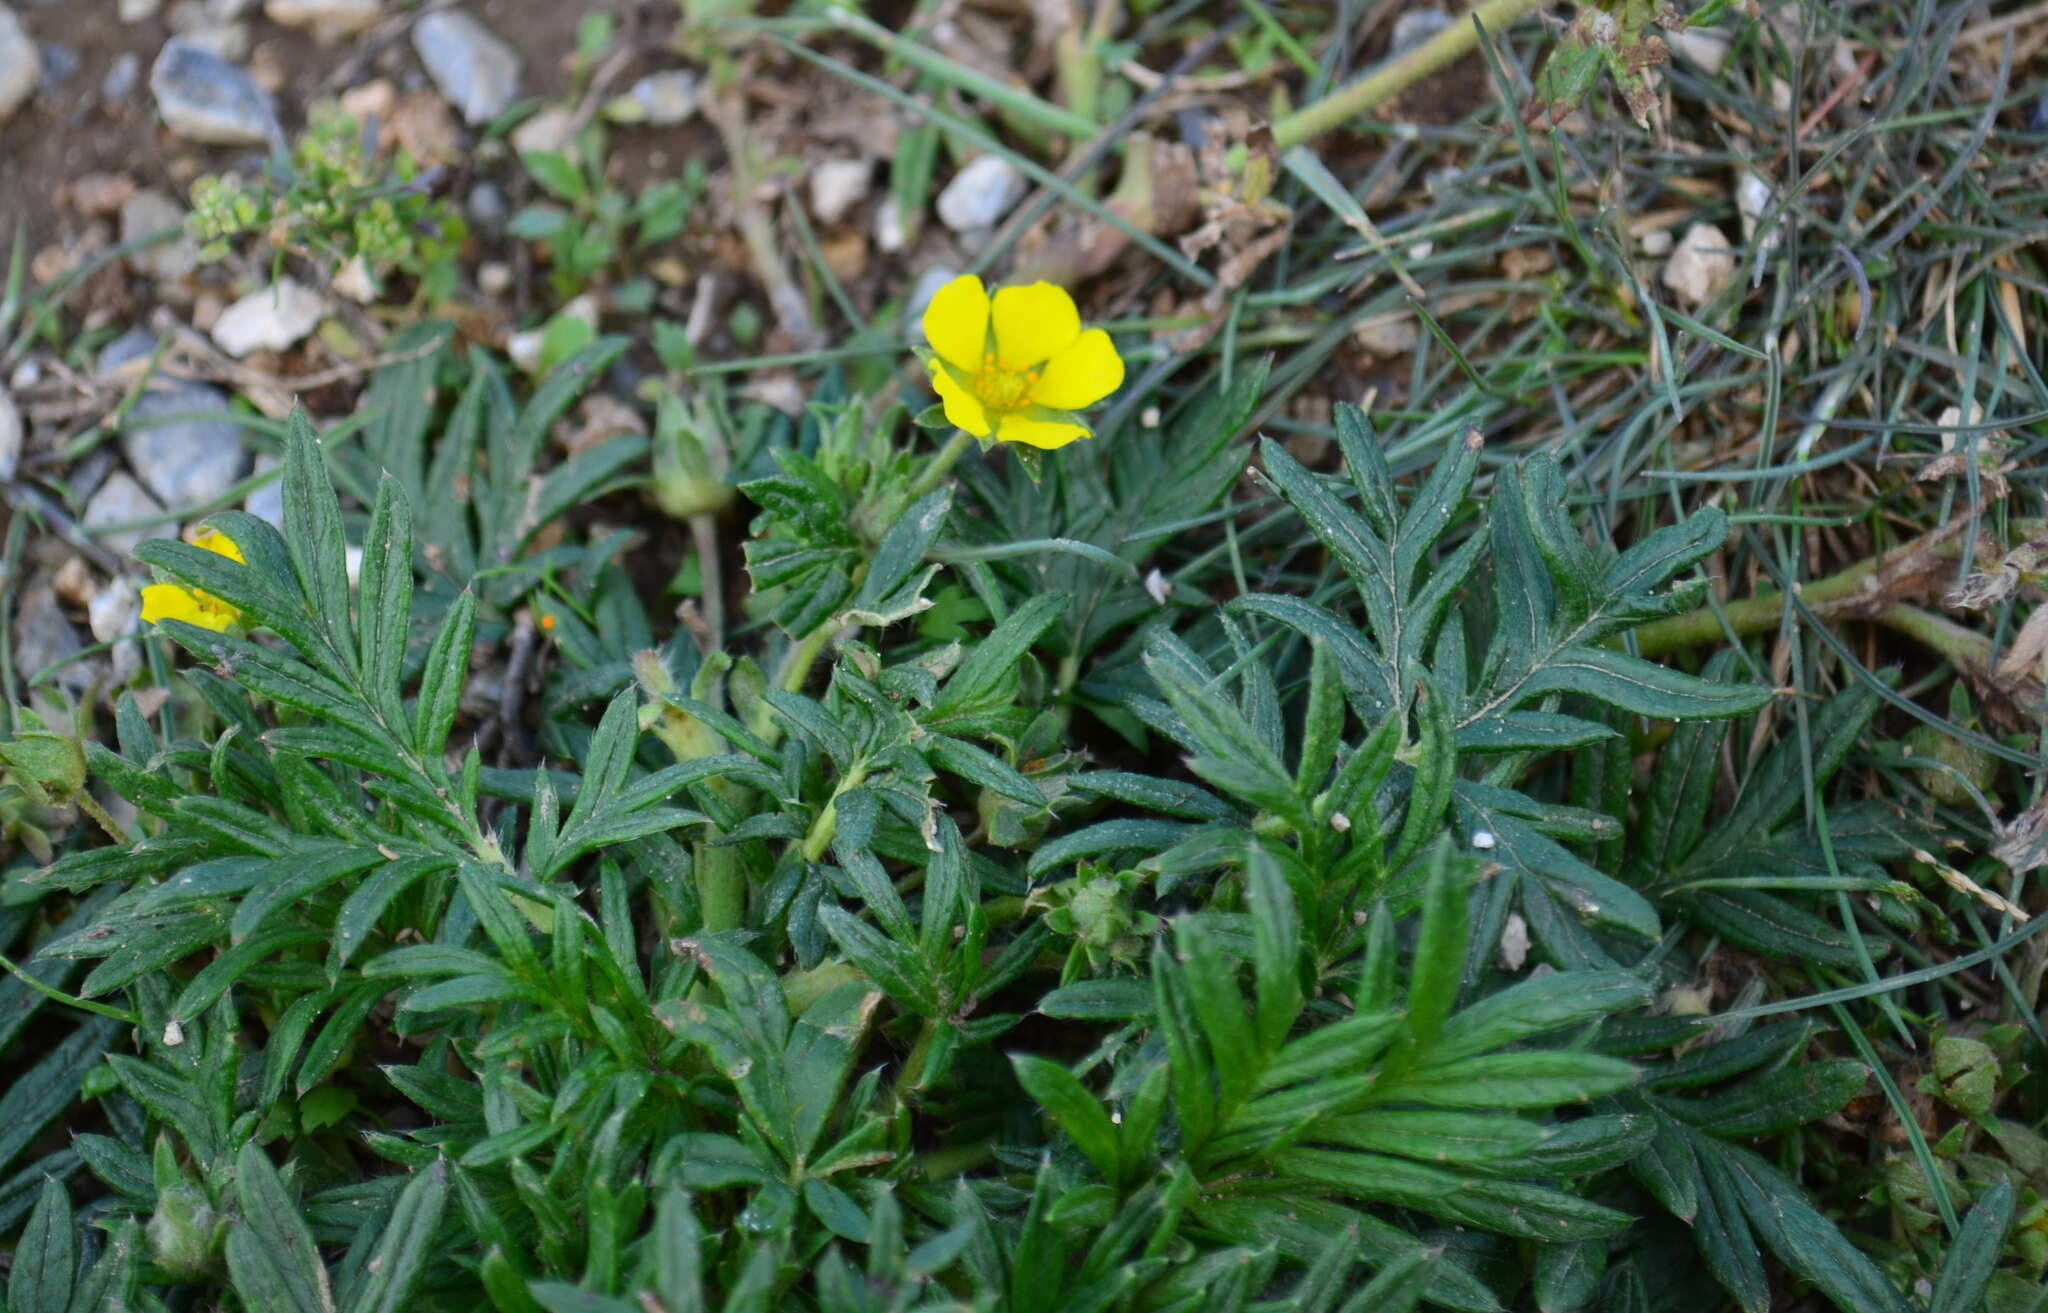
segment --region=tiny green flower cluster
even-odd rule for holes
[[[253,181],[233,174],[203,176],[193,184],[191,227],[208,259],[222,258],[236,239],[253,234],[276,247],[340,268],[358,260],[375,288],[392,274],[417,280],[423,300],[439,301],[453,290],[457,270],[453,259],[468,231],[460,216],[426,187],[427,173],[401,148],[388,159],[379,154],[371,137],[353,117],[331,105],[315,107],[288,160],[274,164]]]

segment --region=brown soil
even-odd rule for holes
[[[76,61],[66,77],[45,86],[0,129],[0,263],[17,230],[25,233],[29,251],[76,236],[84,221],[54,204],[59,186],[87,174],[114,173],[183,198],[194,178],[250,159],[248,149],[199,146],[174,137],[162,128],[147,86],[149,68],[171,32],[163,15],[133,24],[118,21],[113,0],[18,0],[14,8],[31,36],[45,47],[58,46]],[[285,82],[275,95],[288,135],[302,123],[308,102],[377,76],[389,77],[403,88],[428,85],[401,20],[390,22],[366,35],[327,48],[267,20],[258,9],[249,16],[253,50],[247,66],[283,69]],[[576,23],[585,12],[610,12],[635,47],[654,53],[674,19],[675,5],[644,0],[582,0],[576,5],[537,4],[529,0],[473,0],[464,7],[521,52],[525,65],[523,90],[529,96],[552,96],[564,90]],[[123,54],[134,54],[141,64],[133,88],[123,102],[108,104],[101,96],[102,81]]]

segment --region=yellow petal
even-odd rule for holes
[[[987,437],[993,429],[985,406],[942,360],[932,364],[932,383],[941,400],[947,420],[959,428],[977,437]]]
[[[929,303],[922,322],[926,340],[939,357],[971,375],[982,367],[990,316],[990,300],[980,277],[963,274],[942,286]]]
[[[237,545],[225,534],[209,526],[196,531],[192,540],[194,545],[229,558],[239,563],[246,563],[244,556]]]
[[[202,608],[200,602],[189,590],[175,585],[153,584],[141,588],[142,607],[141,618],[145,623],[158,623],[168,618],[198,624],[207,623],[201,618]]]
[[[1000,362],[1008,369],[1022,370],[1054,358],[1073,344],[1080,333],[1080,322],[1076,305],[1066,289],[1041,281],[1026,285],[1001,288],[994,296],[992,309],[997,351]]]
[[[1080,438],[1091,436],[1091,429],[1039,407],[1002,415],[996,434],[997,439],[1007,442],[1020,442],[1033,447],[1048,450],[1060,448]]]
[[[1077,410],[1097,403],[1117,390],[1124,380],[1124,365],[1107,332],[1097,328],[1085,331],[1067,348],[1050,359],[1032,393],[1033,400],[1057,409]]]

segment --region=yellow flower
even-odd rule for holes
[[[219,632],[227,629],[240,618],[239,609],[202,590],[167,584],[152,584],[141,589],[142,621],[153,624],[166,620],[177,620]],[[194,545],[245,564],[243,555],[235,543],[225,535],[211,528],[203,528],[194,535]]]
[[[928,365],[948,422],[973,435],[1053,450],[1092,432],[1070,413],[1098,403],[1122,386],[1125,367],[1108,334],[1100,328],[1083,331],[1074,301],[1066,290],[1045,282],[1001,288],[991,297],[978,277],[964,274],[940,288],[924,314],[923,330],[934,354]]]

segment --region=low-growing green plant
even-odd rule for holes
[[[158,625],[192,660],[160,706],[123,694],[111,744],[75,739],[79,769],[55,760],[27,720],[6,760],[77,797],[87,775],[129,807],[110,846],[52,836],[54,862],[7,882],[0,932],[34,957],[0,988],[0,1043],[53,1001],[87,1011],[0,1100],[0,1160],[10,1165],[61,1117],[75,1134],[0,1186],[0,1223],[24,1225],[8,1301],[26,1313],[232,1301],[252,1310],[1074,1310],[1455,1310],[1697,1307],[1706,1280],[1746,1310],[1770,1306],[1771,1260],[1842,1308],[1964,1313],[2037,1271],[2038,1195],[1957,1137],[1940,1155],[1959,1227],[1930,1298],[1903,1293],[1801,1190],[1802,1127],[1839,1113],[1868,1080],[1817,1021],[1723,1022],[1681,1002],[1706,941],[1817,970],[1856,968],[1883,948],[1824,915],[1847,892],[1908,928],[1923,900],[1886,870],[1916,843],[1895,812],[1842,797],[1819,841],[1794,822],[1867,733],[1876,695],[1859,688],[1809,712],[1810,753],[1779,743],[1714,810],[1719,741],[1774,701],[1730,653],[1687,673],[1630,654],[1631,630],[1691,605],[1727,522],[1710,508],[1617,550],[1574,525],[1561,471],[1543,456],[1486,471],[1476,432],[1407,483],[1357,410],[1338,410],[1333,478],[1269,442],[1257,450],[1271,558],[1257,587],[1187,525],[1215,521],[1252,452],[1236,439],[1265,382],[1255,369],[1154,427],[1115,427],[1026,471],[968,459],[958,486],[935,476],[919,429],[845,398],[790,426],[671,401],[657,495],[715,524],[725,467],[753,506],[750,619],[722,643],[657,634],[620,559],[627,538],[548,533],[572,506],[618,489],[647,444],[630,437],[545,468],[545,433],[619,346],[597,343],[518,402],[500,369],[423,326],[370,387],[368,422],[322,441],[300,414],[287,426],[284,529],[235,511],[207,521],[236,551],[159,539],[137,550],[166,586],[207,595],[230,623]],[[1955,1037],[1931,1088],[1997,1135],[1992,1040]],[[504,642],[550,668],[524,715],[521,675],[477,666]],[[1928,1197],[1894,1171],[1892,1208]]]
[[[288,254],[308,258],[330,275],[355,262],[373,290],[393,275],[416,280],[418,299],[433,305],[453,294],[460,274],[455,259],[468,230],[461,216],[431,189],[428,173],[400,146],[387,157],[377,150],[370,126],[330,104],[316,105],[289,155],[274,157],[254,179],[231,174],[201,176],[193,185],[190,225],[208,258],[221,258],[238,239],[253,238],[269,246],[280,261]]]
[[[510,234],[537,244],[550,270],[550,281],[557,294],[567,298],[617,273],[622,262],[680,234],[708,179],[700,162],[686,161],[680,177],[650,182],[634,193],[624,189],[606,174],[606,134],[602,124],[590,124],[578,134],[572,146],[562,151],[528,150],[520,158],[529,175],[552,199],[527,205],[511,218]],[[623,280],[610,295],[624,307],[643,309],[652,302],[653,285],[644,273]]]

